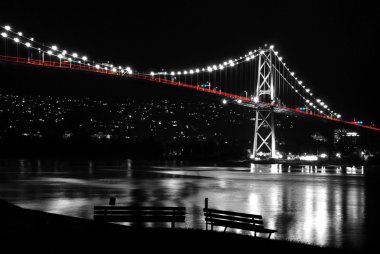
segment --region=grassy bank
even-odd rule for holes
[[[23,209],[0,200],[0,253],[111,253],[115,251],[126,253],[154,253],[158,252],[169,253],[202,253],[206,252],[215,253],[319,253],[354,253],[341,250],[308,245],[294,242],[256,238],[244,235],[188,229],[152,228],[139,228],[110,224],[97,223],[90,220],[76,218]]]

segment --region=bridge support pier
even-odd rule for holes
[[[275,94],[272,61],[273,53],[272,49],[261,50],[258,61],[258,75],[255,94],[257,102],[257,106],[255,110],[255,126],[252,159],[256,159],[262,156],[276,158],[276,150],[275,127],[275,119],[274,112],[270,105],[275,102]],[[260,106],[269,107],[269,109],[261,109]]]

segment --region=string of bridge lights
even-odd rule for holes
[[[304,84],[303,86],[303,81],[299,80],[298,79],[295,75],[295,72],[291,71],[286,65],[287,64],[283,61],[283,57],[279,56],[278,51],[274,51],[274,46],[272,45],[271,44],[270,48],[274,53],[278,60],[282,65],[288,72],[296,81],[296,83],[302,87],[309,96],[313,99],[314,103],[309,99],[308,99],[300,93],[297,90],[294,86],[288,83],[291,87],[296,92],[299,94],[302,99],[304,99],[307,104],[312,107],[316,109],[322,114],[323,114],[323,110],[324,109],[330,112],[330,114],[331,114],[338,118],[341,118],[341,115],[335,112],[329,108],[327,104],[320,99],[319,98],[315,98],[312,93],[310,88],[307,88]],[[319,104],[322,108],[323,106],[323,109],[318,109],[317,108],[316,104],[317,106]]]
[[[66,50],[60,50],[57,45],[47,46],[37,41],[32,37],[29,38],[23,35],[23,33],[14,31],[9,25],[1,26],[5,30],[0,34],[4,39],[8,38],[13,40],[15,43],[24,45],[28,48],[34,49],[39,51],[45,53],[50,56],[54,56],[61,60],[66,60],[72,63],[77,63],[83,65],[91,66],[96,69],[110,70],[115,73],[119,72],[122,74],[126,73],[127,74],[133,74],[133,70],[129,66],[124,68],[120,66],[117,67],[112,64],[104,63],[96,63],[90,64],[88,57],[84,55],[84,56],[80,57],[78,53],[74,52],[70,53]],[[34,47],[34,44],[37,44],[44,47],[48,49],[43,49],[40,47]],[[8,33],[11,33],[17,37],[12,37]],[[26,41],[20,41],[22,37]]]
[[[172,76],[181,75],[196,74],[202,72],[210,73],[219,70],[223,70],[225,69],[234,67],[242,63],[249,61],[253,59],[259,55],[258,50],[247,52],[249,53],[245,55],[234,59],[230,59],[221,63],[209,65],[202,68],[193,68],[188,70],[180,71],[161,72],[157,72],[151,71],[150,74],[152,76],[168,75]],[[262,50],[259,54],[262,54],[266,51]]]
[[[262,49],[258,50],[250,51],[246,54],[237,58],[228,60],[221,63],[209,65],[207,67],[199,68],[193,68],[188,70],[180,71],[161,72],[157,72],[151,71],[150,74],[152,76],[170,75],[172,76],[193,74],[197,74],[201,72],[206,72],[210,73],[216,71],[221,71],[227,68],[232,68],[242,63],[248,62],[258,56],[263,54],[269,50],[273,52],[277,59],[294,79],[295,79],[297,84],[300,85],[311,98],[309,99],[302,95],[295,86],[294,86],[285,79],[288,84],[306,103],[308,105],[316,109],[319,113],[324,114],[323,110],[327,110],[330,114],[334,115],[338,118],[341,118],[341,115],[335,112],[329,108],[327,104],[320,99],[314,97],[311,89],[303,85],[303,81],[299,80],[295,75],[295,72],[291,71],[289,67],[287,67],[285,62],[283,61],[283,57],[279,56],[279,52],[274,50],[274,45],[270,45],[268,49]],[[254,97],[254,103],[259,101],[257,97]],[[319,105],[323,108],[318,108],[317,105]]]
[[[327,104],[320,99],[314,97],[311,89],[306,87],[301,80],[300,80],[295,76],[295,72],[291,71],[286,65],[279,53],[280,52],[274,50],[274,46],[270,45],[268,48],[250,51],[245,55],[216,64],[212,64],[201,68],[193,68],[181,71],[159,72],[141,73],[139,74],[154,76],[168,75],[173,76],[190,75],[202,73],[211,73],[215,71],[223,71],[224,69],[233,68],[243,63],[249,62],[258,56],[264,54],[269,51],[273,52],[277,59],[282,65],[283,69],[287,70],[288,74],[295,79],[296,83],[311,97],[307,98],[301,94],[295,86],[294,86],[277,70],[292,89],[311,107],[312,107],[322,114],[324,113],[323,110],[327,110],[332,115],[341,119],[341,115],[330,109]],[[15,43],[23,45],[28,48],[34,49],[47,54],[47,55],[56,57],[60,60],[66,60],[72,63],[77,63],[81,65],[87,65],[99,70],[109,70],[115,73],[123,74],[128,74],[139,73],[133,70],[129,66],[124,68],[120,66],[117,67],[109,63],[95,63],[91,64],[86,55],[80,57],[78,53],[74,52],[70,53],[66,50],[61,50],[55,45],[48,46],[35,40],[33,37],[27,38],[29,37],[24,36],[22,32],[17,32],[12,29],[10,25],[3,26],[1,24],[0,27],[4,29],[1,33],[1,37],[5,39],[12,39]],[[257,103],[260,100],[256,97],[252,100]],[[47,49],[43,49],[40,47],[34,47],[35,44]],[[13,34],[15,37],[12,38],[9,33]],[[322,107],[322,109],[316,107],[317,105]],[[25,40],[23,42],[20,38]]]

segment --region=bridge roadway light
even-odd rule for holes
[[[270,47],[270,49],[274,49],[274,45],[270,45],[269,49]]]
[[[256,95],[253,99],[254,102],[257,103],[259,102],[259,99]]]
[[[21,32],[16,33],[20,36],[23,36],[23,33]]]
[[[227,100],[225,99],[223,99],[222,102],[223,104],[227,104]]]
[[[8,25],[7,24],[4,28],[6,29],[4,30],[10,31],[11,29],[12,28]]]
[[[73,53],[72,55],[75,59],[76,57],[77,59],[78,55],[77,53]]]
[[[52,55],[53,52],[50,50],[47,51],[48,55]]]
[[[87,57],[85,56],[83,56],[82,59],[83,61],[87,61]]]
[[[55,51],[59,49],[58,48],[56,45],[54,45],[50,48]]]
[[[17,44],[18,43],[20,42],[19,38],[15,37],[14,40]]]
[[[201,71],[198,69],[196,69],[195,72],[198,73]]]
[[[1,35],[4,39],[5,38],[8,36],[7,33],[3,32],[2,31]]]
[[[243,100],[239,99],[237,101],[239,104],[243,102],[241,101]]]

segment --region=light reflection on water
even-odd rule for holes
[[[359,247],[364,244],[365,200],[365,186],[363,178],[364,168],[320,167],[306,165],[297,167],[278,164],[267,165],[255,164],[244,166],[193,165],[181,162],[135,162],[130,160],[122,161],[84,161],[80,162],[56,161],[2,160],[0,164],[0,194],[2,198],[27,208],[92,219],[93,205],[107,204],[109,196],[116,196],[119,204],[147,206],[186,206],[188,215],[184,227],[199,228],[205,227],[202,211],[205,196],[209,198],[210,207],[254,214],[263,214],[265,227],[279,230],[273,238],[296,240],[314,244],[341,247]],[[235,232],[248,233],[235,230]]]

